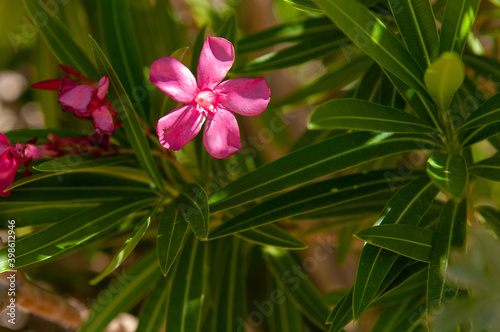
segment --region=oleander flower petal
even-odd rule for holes
[[[153,62],[150,69],[150,81],[154,84],[167,95],[176,101],[185,104],[192,103],[197,94],[196,81],[193,75],[189,70],[189,69],[176,59],[171,57],[163,57]]]
[[[208,37],[203,45],[198,64],[197,72],[198,88],[201,89],[214,89],[226,76],[233,64],[235,58],[233,45],[227,40],[223,38],[213,37]]]
[[[99,80],[98,85],[97,94],[97,98],[101,100],[105,100],[104,99],[108,90],[109,84],[109,80],[107,76],[104,76]]]
[[[223,108],[219,108],[219,110],[214,114],[212,118],[207,120],[203,140],[204,145],[209,154],[216,158],[220,159],[227,158],[233,155],[241,149],[241,142],[237,120],[231,112]]]
[[[157,132],[161,145],[166,148],[177,151],[183,147],[195,137],[199,133],[206,118],[201,113],[197,111],[196,106],[192,105],[186,105],[177,108],[159,120],[157,126]]]
[[[75,111],[81,115],[86,114],[88,111],[89,105],[92,100],[94,93],[96,93],[96,89],[90,85],[82,84],[74,87],[61,94],[59,97],[59,103]]]
[[[102,135],[105,134],[111,134],[115,131],[114,120],[112,115],[110,111],[106,105],[103,105],[95,109],[92,114],[94,123],[94,128],[97,133]]]
[[[264,78],[259,78],[255,79],[249,78],[239,78],[228,80],[219,84],[215,90],[217,93],[221,95],[220,102],[224,107],[233,112],[246,116],[253,116],[258,115],[265,111],[270,101],[270,90]]]

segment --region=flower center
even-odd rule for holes
[[[196,98],[196,103],[205,110],[214,114],[217,110],[216,103],[217,105],[217,95],[212,91],[206,90],[204,90],[199,92]]]

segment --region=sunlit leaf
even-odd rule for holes
[[[456,199],[460,200],[465,195],[468,184],[468,171],[466,161],[462,156],[458,155],[439,153],[435,153],[427,160],[427,173],[434,183],[440,188],[451,195]]]
[[[455,0],[453,1],[447,1],[441,28],[440,43],[439,50],[441,54],[454,51],[461,56],[469,34],[475,19],[478,8],[479,8],[480,0]]]

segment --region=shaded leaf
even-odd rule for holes
[[[433,235],[433,231],[428,229],[423,228],[412,225],[407,225],[403,224],[399,225],[393,224],[386,224],[365,229],[357,233],[356,237],[368,243],[397,253],[398,254],[417,260],[425,262],[429,262],[429,255],[431,248],[432,239]]]
[[[36,166],[33,166],[33,168],[39,171],[46,172],[58,172],[72,170],[83,170],[91,168],[117,164],[124,163],[130,160],[130,157],[125,156],[121,155],[100,157],[96,157],[87,155],[74,155],[70,154],[56,159],[44,162]]]
[[[337,128],[357,130],[364,130],[399,133],[432,133],[434,128],[415,117],[392,107],[383,106],[379,104],[356,99],[343,98],[330,101],[318,107],[312,115],[308,127],[311,129],[332,129]]]
[[[389,3],[400,32],[408,49],[424,71],[437,57],[439,53],[439,39],[433,11],[428,0],[390,0]]]
[[[311,184],[280,195],[245,211],[233,218],[216,229],[211,234],[211,238],[215,238],[229,235],[247,230],[251,228],[258,227],[282,219],[297,216],[303,214],[308,214],[334,206],[348,203],[354,200],[371,196],[377,193],[392,191],[392,188],[388,184],[386,171],[376,171],[371,173],[349,175]],[[406,180],[398,178],[403,182]]]
[[[273,225],[265,225],[260,227],[251,229],[244,232],[238,234],[238,236],[247,241],[261,245],[265,245],[270,246],[277,247],[290,250],[298,250],[307,248],[307,244],[292,235],[286,231],[277,226]]]
[[[459,200],[465,196],[468,184],[468,171],[466,162],[463,156],[440,153],[435,153],[427,160],[427,173],[436,186],[453,196],[453,198]]]
[[[123,86],[107,58],[98,45],[91,37],[91,44],[94,57],[101,72],[109,77],[110,83],[110,94],[113,96],[110,102],[117,112],[119,116],[131,145],[141,165],[147,172],[158,189],[164,191],[164,186],[155,162],[150,151],[149,145],[145,135],[142,129],[140,121]]]
[[[157,254],[162,274],[166,276],[173,264],[177,256],[181,250],[184,239],[187,233],[187,229],[188,225],[183,216],[173,202],[165,206],[160,218],[159,222],[157,240]]]
[[[144,296],[146,292],[161,276],[161,274],[154,254],[150,253],[119,278],[111,283],[108,289],[101,291],[99,296],[91,307],[89,317],[78,331],[81,332],[87,332],[104,331],[108,325],[119,313],[128,311]]]
[[[209,211],[208,198],[206,193],[200,185],[193,183],[189,183],[184,188],[184,189],[175,200],[175,204],[177,208],[181,213],[183,217],[190,225],[195,235],[199,238],[203,240],[208,238],[209,228]]]
[[[165,329],[168,331],[191,332],[201,331],[201,308],[204,300],[205,288],[204,290],[205,268],[205,249],[206,243],[202,243],[190,234],[179,257],[176,261],[171,273],[172,282],[168,294],[166,305],[166,322]]]
[[[231,183],[210,197],[211,212],[225,210],[245,203],[321,177],[339,171],[386,156],[416,149],[432,149],[436,146],[432,140],[421,136],[377,134],[362,132],[356,132],[338,136],[291,153],[248,174]]]
[[[54,15],[48,12],[42,2],[35,0],[24,0],[24,4],[33,20],[37,19],[40,15],[46,20],[45,24],[37,24],[39,30],[46,43],[52,51],[59,63],[66,65],[71,66],[80,71],[89,77],[97,81],[100,77],[94,65],[89,59],[84,52],[73,39],[69,34],[67,28],[55,19]]]
[[[479,6],[480,0],[455,0],[453,1],[447,1],[442,23],[439,48],[440,54],[447,52],[455,52],[461,56],[469,34],[475,19],[477,11]]]
[[[437,225],[432,243],[432,249],[430,255],[430,262],[428,275],[427,292],[427,311],[437,308],[441,303],[445,292],[449,291],[445,284],[445,278],[447,274],[448,264],[448,260],[450,253],[453,248],[461,248],[465,242],[467,218],[467,201],[463,199],[460,203],[450,199],[446,204],[439,219],[438,225]]]
[[[118,267],[129,255],[137,245],[145,233],[149,226],[156,213],[157,206],[149,211],[136,227],[132,233],[108,265],[100,274],[89,281],[90,285],[95,285],[101,281]]]
[[[402,271],[405,265],[410,260],[393,252],[368,244],[366,244],[363,248],[359,261],[354,288],[353,305],[354,317],[359,318],[364,311],[376,297],[388,275],[393,267],[397,270]],[[421,177],[399,190],[387,204],[378,219],[381,220],[381,225],[396,224],[417,225],[430,207],[439,190],[427,178]]]
[[[365,6],[356,1],[344,0],[315,0],[316,4],[325,11],[326,15],[359,47],[378,63],[411,87],[425,98],[430,98],[423,84],[423,72],[415,60],[405,47],[397,36],[384,24]]]
[[[305,316],[318,327],[322,330],[326,331],[325,321],[328,315],[328,308],[316,289],[301,270],[297,263],[289,252],[282,249],[271,247],[264,247],[262,251],[264,259],[268,268],[275,280],[286,295]]]
[[[158,282],[154,285],[154,289],[148,297],[141,310],[138,321],[138,326],[135,332],[158,332],[164,323],[165,317],[165,304],[169,289],[169,283],[170,279],[165,277],[160,277]]]
[[[471,115],[457,130],[459,132],[476,127],[488,125],[500,121],[500,94],[496,94],[490,98],[478,107]]]

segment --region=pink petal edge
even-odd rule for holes
[[[227,40],[223,38],[213,37],[208,37],[203,45],[198,64],[197,72],[198,88],[201,89],[214,89],[226,76],[233,64],[235,58],[233,45]]]
[[[59,98],[59,102],[65,106],[73,109],[79,113],[83,114],[88,111],[88,107],[92,99],[93,93],[95,93],[96,89],[89,85],[82,84],[74,87],[61,94]]]
[[[222,159],[227,158],[233,155],[241,149],[241,141],[237,121],[234,115],[229,111],[223,108],[220,108],[214,115],[212,119],[208,119],[205,128],[203,142],[206,149],[210,155],[218,159]]]
[[[150,71],[150,81],[166,94],[176,101],[184,104],[188,104],[192,102],[196,95],[196,81],[193,75],[189,70],[189,69],[176,59],[172,57],[162,57],[162,58],[155,60],[151,66]]]
[[[177,151],[183,147],[195,137],[200,131],[205,119],[205,117],[199,113],[194,105],[186,105],[177,108],[160,119],[157,124],[157,132],[161,145],[166,148]]]
[[[107,76],[104,76],[99,80],[98,85],[97,95],[98,99],[103,100],[104,100],[105,97],[109,87],[109,80]]]
[[[265,111],[270,101],[270,90],[263,77],[255,79],[251,78],[240,78],[228,80],[220,84],[215,90],[216,92],[225,97],[220,102],[224,107],[233,112],[246,116],[253,116],[258,115]]]

